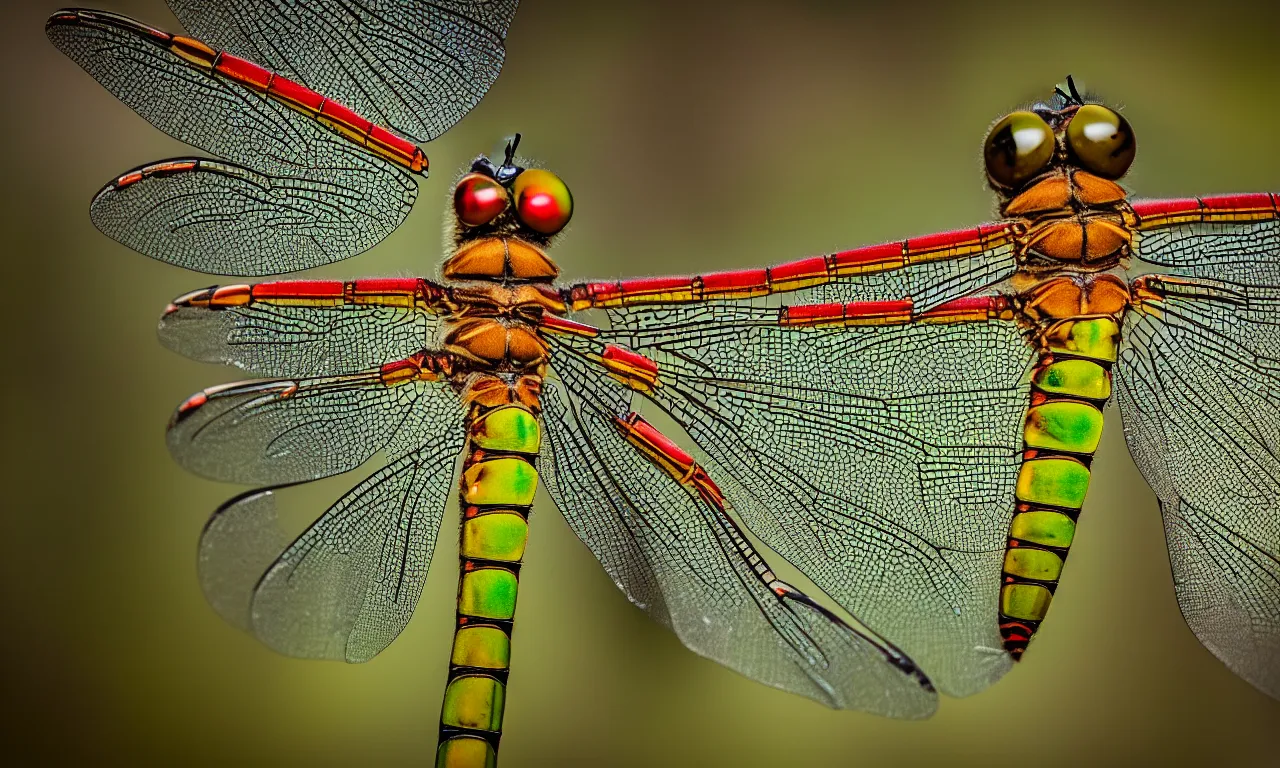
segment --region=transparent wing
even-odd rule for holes
[[[499,75],[505,55],[504,39],[519,0],[436,1],[414,0],[368,0],[359,3],[340,0],[224,0],[213,4],[204,0],[168,0],[168,5],[191,33],[206,41],[277,70],[412,138],[425,142],[439,136],[472,109]]]
[[[408,173],[326,127],[257,92],[206,72],[169,50],[170,36],[124,17],[97,12],[72,12],[53,16],[46,29],[52,42],[128,106],[170,135],[222,159],[187,158],[162,162],[133,171],[104,188],[91,203],[91,218],[105,234],[153,258],[198,271],[222,274],[260,275],[296,271],[346,258],[377,244],[402,222],[416,198],[416,185]]]
[[[385,383],[378,370],[355,374],[304,379],[279,379],[235,383],[207,389],[180,406],[167,433],[170,452],[184,468],[210,479],[257,485],[302,482],[353,470],[382,449],[392,460],[420,447],[421,436],[457,418],[459,404],[453,391],[445,383],[417,381],[392,387]]]
[[[610,282],[593,282],[571,285],[563,291],[575,309],[601,308],[610,310],[613,327],[631,328],[651,317],[647,312],[630,313],[630,308],[685,305],[690,303],[739,300],[740,304],[757,305],[763,296],[789,305],[910,300],[917,311],[927,311],[943,303],[991,288],[1013,275],[1017,268],[1014,245],[1017,228],[1013,222],[999,222],[970,229],[935,234],[812,257],[763,268],[699,275],[641,278]]]
[[[707,466],[751,531],[798,568],[856,618],[913,658],[944,693],[967,696],[997,680],[1010,666],[998,629],[997,599],[1020,459],[1032,350],[1012,322],[820,328],[780,326],[778,309],[711,302],[614,314],[636,329],[605,332],[596,339],[555,336],[553,364],[560,371],[562,356],[598,356],[600,344],[618,344],[657,361],[660,383],[647,395],[678,422],[707,456]]]
[[[576,534],[586,543],[630,600],[673,631],[689,649],[763,683],[806,696],[834,708],[865,710],[896,717],[926,717],[936,708],[936,694],[921,673],[899,651],[853,629],[795,588],[775,578],[726,513],[691,493],[632,448],[612,425],[612,418],[627,413],[600,410],[605,401],[622,408],[627,399],[618,386],[591,372],[573,369],[572,363],[561,372],[570,391],[597,390],[601,399],[574,400],[568,408],[553,385],[543,399],[548,450],[544,451],[544,477],[551,494]]]
[[[1178,600],[1187,622],[1200,641],[1235,672],[1272,697],[1280,698],[1280,467],[1280,221],[1227,224],[1187,224],[1143,234],[1134,269],[1171,275],[1158,281],[1166,295],[1127,316],[1117,372],[1120,405],[1131,454],[1160,500]]]
[[[232,500],[212,516],[201,538],[199,556],[200,582],[209,602],[224,618],[250,631],[273,650],[292,656],[364,662],[383,650],[406,627],[421,592],[452,482],[454,464],[465,440],[460,412],[450,421],[435,422],[414,451],[394,460],[351,490],[282,553],[272,490],[255,491]]]
[[[893,300],[910,297],[917,311],[927,310],[954,299],[970,295],[998,284],[1015,273],[1017,264],[1011,244],[1002,244],[964,258],[934,261],[910,266],[903,269],[863,275],[791,292],[786,295],[785,303],[789,305],[834,302]],[[621,326],[642,320],[642,316],[632,313],[615,313]]]
[[[1261,287],[1280,285],[1280,260],[1277,256],[1277,240],[1280,236],[1280,220],[1272,218],[1253,221],[1234,221],[1226,220],[1179,223],[1141,232],[1135,244],[1134,253],[1136,260],[1129,269],[1130,274],[1167,274]]]
[[[159,324],[159,337],[167,348],[198,361],[231,364],[256,375],[277,376],[321,376],[368,368],[404,358],[434,342],[439,330],[439,317],[413,307],[347,303],[324,306],[254,301],[218,306],[211,300],[219,290],[213,287],[181,296],[167,309]],[[245,295],[251,294],[255,286],[245,286]]]
[[[91,220],[102,233],[138,252],[167,263],[208,274],[255,276],[292,272],[346,259],[376,245],[402,223],[416,199],[417,188],[407,174],[377,159],[351,153],[344,168],[340,159],[325,160],[326,167],[297,167],[297,176],[274,176],[233,164],[194,158],[174,160],[144,167],[101,189],[90,205]]]

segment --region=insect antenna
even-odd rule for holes
[[[1071,75],[1067,75],[1066,80],[1072,99],[1079,105],[1084,105],[1084,100],[1077,88]]]
[[[521,134],[517,132],[514,135],[513,139],[509,140],[506,146],[504,165],[511,166],[513,162],[515,154],[521,139]]]

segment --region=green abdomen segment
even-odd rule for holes
[[[1076,522],[1090,483],[1090,466],[1104,427],[1102,409],[1111,393],[1111,368],[1116,358],[1119,325],[1112,316],[1071,318],[1056,322],[1044,332],[1041,360],[1033,374],[1033,391],[1024,426],[1024,453],[1015,488],[1016,506],[1004,561],[999,606],[1000,626],[1006,650],[1018,660],[1049,609],[1075,530]]]
[[[437,768],[476,768],[495,765],[505,704],[519,572],[528,533],[528,518],[538,480],[535,464],[541,435],[536,414],[524,405],[510,404],[492,408],[476,406],[470,420],[470,443],[460,490],[463,513],[460,541],[460,573],[455,633],[441,715]]]

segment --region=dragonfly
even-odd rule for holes
[[[458,609],[437,753],[439,765],[496,761],[520,572],[534,490],[539,481],[625,595],[700,654],[763,682],[834,706],[900,717],[927,717],[941,693],[969,696],[1001,678],[1023,654],[1047,614],[1072,542],[1114,385],[1131,452],[1161,502],[1178,600],[1193,632],[1231,669],[1267,694],[1280,697],[1280,526],[1275,515],[1272,313],[1280,249],[1276,193],[1133,202],[1119,184],[1137,155],[1134,130],[1118,112],[1068,82],[1049,99],[1003,117],[989,130],[982,156],[1003,218],[990,224],[733,272],[562,284],[547,249],[572,216],[572,196],[562,179],[518,160],[514,141],[499,163],[480,157],[454,187],[452,247],[437,279],[291,280],[207,288],[178,297],[163,314],[160,338],[179,353],[271,378],[207,389],[180,405],[169,431],[170,450],[183,466],[207,477],[257,486],[216,511],[201,540],[201,583],[215,608],[285,654],[362,661],[378,653],[405,626],[416,600],[456,476],[461,510]],[[274,540],[274,489],[355,469],[380,452],[387,461],[291,543]],[[135,218],[120,224],[150,255],[208,273],[222,269],[221,249],[173,254],[162,245],[174,232]],[[799,570],[856,621],[850,623],[777,576],[752,536]],[[301,258],[257,244],[262,260],[302,269]],[[639,413],[663,412],[683,434],[668,437]]]
[[[674,632],[689,649],[757,680],[833,707],[924,718],[936,708],[936,689],[910,657],[881,635],[845,619],[776,575],[734,516],[734,508],[702,463],[630,408],[630,398],[656,369],[648,359],[615,343],[578,350],[602,331],[567,318],[575,308],[546,250],[572,217],[573,197],[561,178],[517,159],[518,134],[498,163],[479,157],[455,185],[452,245],[439,279],[292,280],[209,287],[175,298],[159,323],[162,343],[193,359],[234,365],[263,379],[204,389],[179,406],[168,431],[169,449],[182,466],[207,478],[255,486],[214,511],[200,539],[200,583],[214,610],[279,652],[297,657],[366,661],[388,646],[407,624],[420,594],[452,488],[461,506],[457,610],[441,710],[436,760],[439,766],[495,765],[502,731],[519,579],[535,489],[543,481],[574,529],[629,599]],[[429,163],[416,142],[432,140],[462,118],[497,77],[516,2],[385,2],[356,7],[338,0],[275,7],[257,0],[205,3],[170,0],[171,9],[193,36],[175,35],[118,14],[82,9],[59,10],[45,25],[51,42],[148,122],[213,156],[168,159],[122,174],[93,197],[90,218],[103,233],[152,258],[203,273],[253,277],[293,272],[350,257],[376,244],[405,220]],[[385,462],[292,541],[280,536],[275,503],[277,489],[357,469],[379,455]]]

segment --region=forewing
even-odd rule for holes
[[[271,490],[255,491],[228,502],[212,516],[200,540],[200,582],[211,604],[230,621],[253,632],[261,641],[284,655],[364,662],[383,650],[407,624],[421,592],[452,482],[454,464],[465,440],[460,412],[451,420],[439,421],[413,452],[395,459],[351,490],[276,558],[280,537]]]
[[[170,452],[184,468],[210,479],[256,485],[304,482],[355,469],[381,449],[393,460],[420,447],[423,434],[431,434],[437,424],[456,419],[459,407],[455,393],[444,383],[416,381],[392,387],[386,385],[377,371],[330,377],[249,381],[211,388],[195,395],[179,407],[167,434]]]
[[[949,301],[979,292],[1003,281],[1016,271],[1017,265],[1011,243],[1004,243],[962,258],[948,259],[912,264],[902,269],[854,276],[787,293],[782,302],[789,305],[831,302],[848,302],[911,299],[916,310],[924,311]],[[624,324],[641,319],[628,314],[617,319]]]
[[[264,275],[300,270],[353,256],[379,242],[402,222],[416,198],[416,186],[409,174],[325,127],[260,94],[199,69],[166,48],[158,32],[124,17],[90,11],[53,16],[46,30],[53,43],[138,114],[173,137],[218,156],[219,160],[184,158],[151,165],[125,175],[99,192],[90,208],[94,222],[105,234],[153,258],[198,271],[223,274]]]
[[[1020,459],[1032,350],[1016,326],[1002,321],[819,328],[780,326],[778,309],[710,302],[699,305],[629,310],[625,319],[637,330],[604,332],[598,338],[554,337],[555,357],[599,355],[599,346],[613,342],[657,361],[660,382],[648,396],[678,421],[707,456],[707,466],[751,531],[798,568],[857,619],[912,657],[944,693],[967,696],[996,680],[1011,666],[997,627],[997,599]]]
[[[159,336],[164,346],[194,360],[234,365],[255,375],[300,377],[330,375],[367,368],[402,359],[423,348],[431,346],[439,329],[438,317],[413,308],[369,305],[306,306],[258,302],[222,307],[195,304],[183,297],[168,309],[159,323]]]
[[[1117,372],[1120,404],[1131,454],[1161,503],[1178,601],[1188,624],[1199,639],[1232,670],[1269,695],[1280,698],[1280,516],[1275,512],[1280,506],[1280,221],[1185,225],[1142,234],[1134,272],[1172,273],[1173,279],[1163,282],[1170,294],[1128,314]]]
[[[987,290],[1008,278],[1018,269],[1013,247],[1018,226],[1011,222],[1000,222],[960,231],[946,232],[807,258],[768,267],[731,272],[580,283],[565,289],[574,309],[601,308],[610,310],[613,327],[632,328],[648,319],[645,308],[713,301],[755,305],[762,301],[791,305],[838,304],[871,301],[910,301],[916,311],[924,312],[944,303]],[[639,307],[638,314],[627,311]]]
[[[852,628],[798,590],[776,579],[724,511],[697,497],[656,467],[627,443],[610,422],[627,400],[619,388],[593,371],[575,370],[571,360],[560,372],[568,389],[586,394],[565,404],[557,387],[549,387],[543,399],[546,440],[543,478],[572,529],[590,548],[628,599],[675,633],[687,647],[746,676],[836,708],[864,710],[897,717],[925,717],[936,708],[936,696],[928,682],[901,652]]]
[[[212,3],[203,0],[168,0],[169,7],[191,33],[217,46],[273,68],[352,107],[357,112],[422,142],[439,136],[472,109],[499,75],[505,55],[504,39],[519,0],[436,1],[414,0],[372,0],[358,3],[341,0],[234,0]]]

